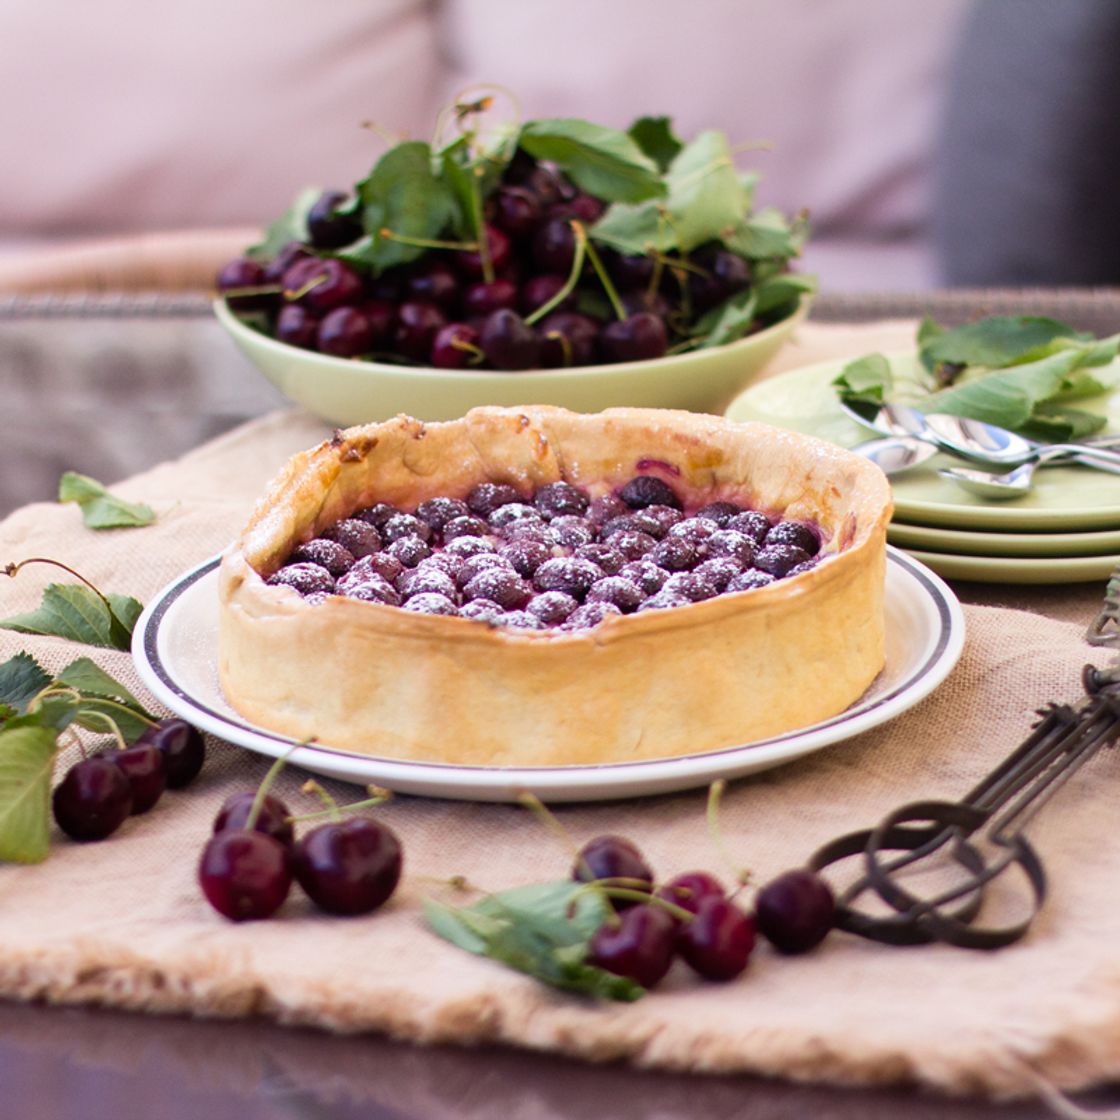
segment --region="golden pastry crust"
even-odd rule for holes
[[[220,676],[232,707],[259,725],[292,736],[368,755],[486,766],[555,766],[632,761],[697,753],[777,735],[833,716],[858,699],[883,667],[886,526],[891,512],[890,488],[880,470],[854,454],[801,434],[706,415],[662,410],[620,409],[589,415],[544,406],[520,409],[478,408],[460,420],[426,424],[407,417],[347,430],[287,463],[222,561],[220,581]],[[676,608],[610,618],[592,629],[572,632],[504,629],[461,618],[432,616],[333,595],[314,605],[289,588],[264,583],[296,546],[358,509],[381,500],[409,509],[434,496],[462,497],[480,481],[510,482],[526,492],[562,478],[596,496],[616,489],[643,470],[666,479],[692,508],[721,499],[821,526],[824,559],[810,571],[755,589]]]

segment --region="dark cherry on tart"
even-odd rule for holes
[[[385,502],[361,508],[297,547],[266,583],[291,588],[311,603],[322,603],[330,593],[416,612],[467,618],[480,624],[531,630],[574,630],[594,627],[617,615],[682,607],[715,596],[758,588],[811,569],[820,559],[821,533],[815,524],[771,518],[726,500],[689,509],[670,484],[652,475],[637,475],[614,493],[627,511],[604,520],[592,513],[589,491],[564,481],[546,483],[527,495],[489,481],[477,484],[462,498],[442,494],[405,511]]]
[[[287,734],[370,754],[492,765],[556,765],[680,755],[770,736],[834,715],[857,698],[883,666],[882,597],[889,490],[876,470],[846,452],[803,436],[686,413],[623,409],[590,416],[545,407],[477,410],[460,420],[428,425],[406,418],[350,430],[290,462],[223,563],[221,585],[221,675],[228,699],[244,715]]]

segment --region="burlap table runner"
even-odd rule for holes
[[[492,890],[566,874],[570,857],[533,817],[517,808],[401,797],[381,810],[406,848],[406,875],[391,905],[369,918],[334,919],[319,915],[295,892],[277,919],[232,925],[208,909],[195,883],[196,862],[216,809],[230,791],[255,786],[268,763],[247,752],[215,741],[204,775],[190,790],[167,795],[149,815],[132,819],[105,843],[78,845],[57,834],[45,865],[0,867],[0,996],[211,1016],[262,1016],[341,1031],[374,1030],[417,1041],[498,1042],[645,1065],[701,1071],[740,1071],[852,1083],[918,1082],[953,1091],[1033,1092],[1037,1075],[1071,1088],[1120,1074],[1120,898],[1116,891],[1120,852],[1111,839],[1120,764],[1107,752],[1070,785],[1031,830],[1052,878],[1051,897],[1027,940],[992,955],[942,948],[888,949],[836,934],[814,955],[788,960],[760,947],[742,979],[730,985],[699,984],[680,966],[659,990],[633,1005],[599,1005],[552,992],[525,977],[455,949],[425,930],[419,905],[453,874]],[[1041,702],[1080,697],[1080,666],[1093,658],[1081,635],[1103,588],[1048,592],[1048,614],[970,604],[965,655],[945,685],[915,709],[884,727],[732,786],[724,803],[726,843],[760,881],[802,861],[821,841],[875,821],[903,800],[959,796],[1021,739]],[[106,589],[147,600],[183,570],[222,549],[285,456],[321,438],[322,426],[304,415],[273,415],[114,488],[157,507],[158,524],[141,530],[94,533],[83,528],[76,507],[41,504],[19,510],[0,525],[0,562],[41,554],[64,559]],[[702,792],[561,809],[558,815],[577,842],[604,831],[623,832],[641,845],[661,875],[720,864],[706,833]],[[783,366],[826,355],[906,344],[910,323],[857,328],[806,327]],[[25,648],[52,668],[85,651],[66,642],[0,631],[0,661]],[[31,569],[0,586],[0,616],[31,609],[50,573]],[[97,651],[98,662],[139,690],[129,656]],[[291,771],[280,780],[280,794],[299,805],[302,775]]]

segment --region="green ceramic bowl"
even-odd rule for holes
[[[214,301],[216,317],[253,364],[288,398],[336,426],[346,426],[387,419],[401,413],[432,421],[457,418],[480,405],[511,406],[548,403],[581,412],[595,412],[612,407],[657,407],[719,414],[781,348],[807,311],[808,301],[804,297],[795,312],[781,322],[732,344],[649,361],[508,373],[492,371],[452,371],[333,357],[281,343],[246,325],[229,310],[224,300]]]

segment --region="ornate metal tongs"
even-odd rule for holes
[[[1028,737],[960,801],[918,801],[899,807],[874,828],[847,834],[821,847],[808,862],[817,871],[848,858],[862,856],[862,873],[837,898],[836,927],[886,944],[905,945],[940,941],[966,948],[995,949],[1021,939],[1046,898],[1046,875],[1041,861],[1022,830],[1065,783],[1103,747],[1113,745],[1120,736],[1120,566],[1109,580],[1103,608],[1085,635],[1089,644],[1117,649],[1116,663],[1103,671],[1087,665],[1082,674],[1086,695],[1077,705],[1051,704],[1038,712],[1039,718]],[[977,924],[987,886],[1011,867],[1019,867],[1030,889],[1029,911],[1023,919],[995,927]],[[956,865],[953,882],[928,896],[916,894],[901,881],[902,874],[922,869],[934,857],[947,857]],[[884,904],[872,912],[855,904],[873,894]]]

